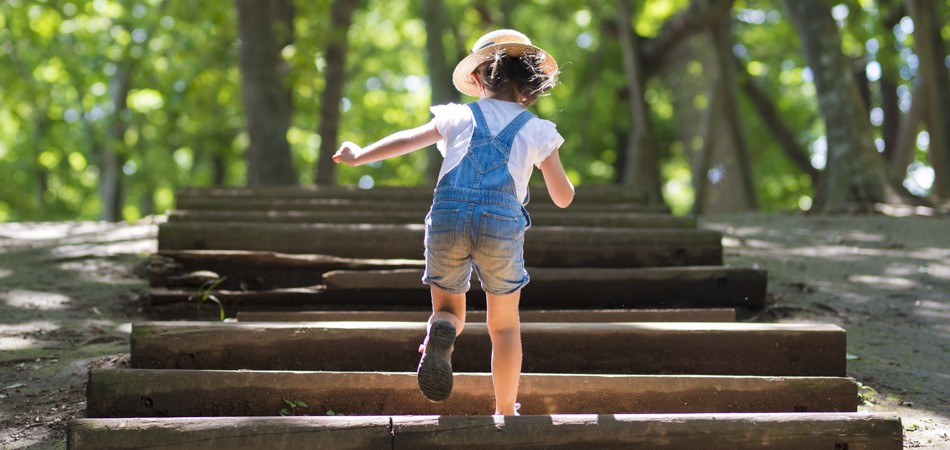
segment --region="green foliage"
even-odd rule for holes
[[[282,408],[279,412],[281,416],[295,416],[298,408],[307,408],[308,406],[304,401],[294,400],[282,399],[288,406],[288,408]],[[330,412],[329,410],[328,415],[333,415],[331,410]]]
[[[221,301],[212,293],[216,287],[225,281],[228,277],[221,277],[214,280],[204,283],[199,289],[196,295],[189,296],[188,301],[196,301],[196,310],[200,313],[202,304],[209,301],[217,305],[219,313],[219,319],[223,321],[225,320],[226,316],[225,310]]]
[[[125,197],[122,215],[128,221],[174,208],[174,192],[183,186],[244,185],[246,142],[234,3],[155,0],[7,0],[0,7],[0,91],[0,221],[94,219],[104,209],[98,192],[105,147],[117,152]],[[517,27],[558,58],[562,82],[532,110],[541,117],[554,121],[566,141],[560,152],[570,178],[577,184],[615,183],[630,124],[621,51],[615,35],[616,15],[614,2],[592,3],[578,0],[528,2],[444,0],[451,30],[444,41],[449,55],[464,55],[478,36],[494,28]],[[398,130],[417,126],[429,120],[430,84],[451,82],[429,79],[425,58],[426,33],[419,0],[367,0],[360,3],[347,36],[349,49],[340,138],[365,145]],[[817,109],[817,100],[793,29],[779,0],[738,0],[733,7],[735,50],[758,85],[775,103],[801,146],[808,148],[825,133]],[[331,1],[296,2],[294,42],[281,51],[290,68],[287,81],[293,92],[294,118],[287,136],[301,181],[311,184],[321,138],[317,135]],[[908,95],[916,79],[912,37],[904,22],[891,29],[884,22],[898,2],[847,0],[835,2],[846,54],[876,65]],[[814,192],[811,180],[787,159],[759,116],[743,100],[741,112],[760,204],[767,210],[795,209]],[[680,104],[665,79],[649,79],[645,96],[650,107],[667,198],[675,212],[687,212],[693,199],[687,151],[692,143],[681,142],[675,119]],[[413,185],[424,183],[429,155],[420,152],[365,167],[338,167],[340,184]],[[631,3],[637,19],[629,25],[646,39],[655,36],[667,21],[690,4],[689,0],[655,0]],[[130,73],[128,97],[113,97],[122,73]],[[880,104],[880,81],[870,82],[872,108]],[[943,37],[950,39],[950,20],[941,20]],[[926,153],[920,150],[915,161],[926,166]],[[689,76],[702,78],[702,66]],[[876,138],[882,138],[881,126],[875,126]]]

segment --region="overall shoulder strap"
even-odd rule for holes
[[[491,139],[491,133],[486,120],[480,107],[476,102],[471,102],[467,104],[472,111],[475,122],[475,127],[472,138],[473,140],[484,139]]]
[[[517,116],[498,134],[496,138],[507,147],[509,147],[517,134],[524,125],[533,118],[536,116],[530,112],[526,110],[523,111]]]

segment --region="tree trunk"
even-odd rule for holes
[[[240,66],[243,80],[242,91],[250,145],[247,151],[247,182],[249,186],[294,184],[298,182],[286,136],[290,121],[287,91],[280,73],[281,57],[275,23],[281,20],[275,16],[276,8],[271,3],[254,0],[236,0],[240,42]]]
[[[707,212],[705,208],[709,183],[707,174],[710,168],[712,156],[714,150],[715,140],[713,133],[718,124],[717,118],[719,116],[723,94],[722,83],[715,82],[710,85],[708,106],[702,117],[698,134],[702,138],[703,146],[699,149],[698,156],[693,163],[692,178],[694,190],[694,201],[691,212],[692,215],[699,215]]]
[[[422,4],[422,12],[426,27],[427,38],[426,45],[426,51],[431,89],[431,104],[436,105],[460,102],[460,95],[452,83],[453,68],[447,63],[449,59],[444,45],[443,38],[446,27],[446,14],[443,0],[424,0]],[[428,179],[434,185],[440,171],[442,159],[433,145],[427,152],[428,160]],[[458,59],[453,53],[451,60]]]
[[[348,49],[347,31],[350,27],[357,2],[348,0],[334,0],[331,10],[331,28],[328,38],[327,49],[325,55],[326,62],[325,87],[321,97],[321,104],[320,109],[321,121],[319,131],[321,142],[315,179],[316,185],[336,185],[335,165],[332,160],[332,156],[336,152],[338,145],[339,126],[341,115],[340,104],[342,100],[345,86],[346,66],[346,57]]]
[[[869,210],[878,202],[899,201],[896,191],[889,184],[883,159],[878,155],[872,139],[872,130],[856,84],[852,75],[851,63],[841,50],[841,37],[827,1],[807,1],[785,0],[786,7],[799,34],[806,60],[813,73],[821,112],[824,119],[828,144],[826,167],[813,204],[813,210],[819,212],[832,212],[852,209]]]
[[[733,42],[730,31],[731,17],[726,15],[720,22],[711,27],[711,34],[715,48],[714,54],[716,59],[717,70],[719,74],[718,81],[722,86],[720,93],[724,96],[719,102],[723,109],[724,131],[728,133],[733,145],[727,159],[733,159],[734,173],[726,175],[737,186],[730,191],[740,195],[731,199],[728,212],[744,211],[757,209],[757,200],[751,174],[751,161],[748,151],[738,108],[738,85],[732,50]]]
[[[625,152],[627,153],[621,176],[622,184],[628,187],[645,193],[649,204],[664,204],[660,181],[657,153],[655,147],[646,104],[643,96],[644,81],[638,38],[631,30],[630,20],[633,16],[627,0],[617,0],[618,18],[618,35],[622,49],[624,66],[627,77],[628,99],[632,122],[630,132],[630,136]]]
[[[908,9],[915,25],[914,40],[919,63],[920,84],[931,94],[924,98],[924,114],[930,139],[928,154],[928,159],[935,172],[935,177],[931,194],[938,203],[950,200],[950,139],[950,84],[950,78],[944,62],[947,54],[940,30],[941,24],[938,13],[939,3],[932,0],[908,0]]]
[[[889,149],[888,173],[892,183],[896,185],[902,184],[907,175],[907,168],[914,161],[916,150],[916,137],[923,122],[925,98],[929,96],[924,86],[918,85],[912,94],[910,109],[902,117],[892,144]]]
[[[123,199],[122,179],[121,175],[122,159],[119,154],[119,149],[124,143],[124,137],[127,127],[124,117],[128,109],[127,100],[131,85],[132,66],[128,61],[117,63],[117,70],[111,82],[110,90],[114,109],[108,131],[104,140],[99,161],[99,184],[102,206],[101,219],[107,221],[117,221],[121,219]]]

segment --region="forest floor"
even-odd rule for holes
[[[902,418],[905,448],[950,449],[950,232],[950,217],[818,216],[746,214],[702,218],[701,227],[722,231],[727,265],[766,268],[769,276],[768,308],[749,320],[764,322],[819,322],[839,324],[848,331],[848,374],[861,382],[861,411],[896,411]],[[145,319],[141,305],[147,286],[147,259],[156,249],[156,224],[151,219],[133,224],[79,223],[0,223],[0,449],[65,448],[66,422],[85,414],[85,382],[89,368],[128,367],[130,323]]]

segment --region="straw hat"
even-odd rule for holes
[[[474,97],[478,97],[478,90],[470,75],[479,66],[492,58],[496,51],[501,51],[510,56],[519,57],[527,52],[537,52],[544,56],[541,68],[545,74],[555,74],[558,70],[557,62],[547,52],[533,45],[528,37],[518,31],[507,29],[493,31],[486,34],[477,40],[473,47],[472,52],[457,65],[453,73],[453,84],[461,92]]]

